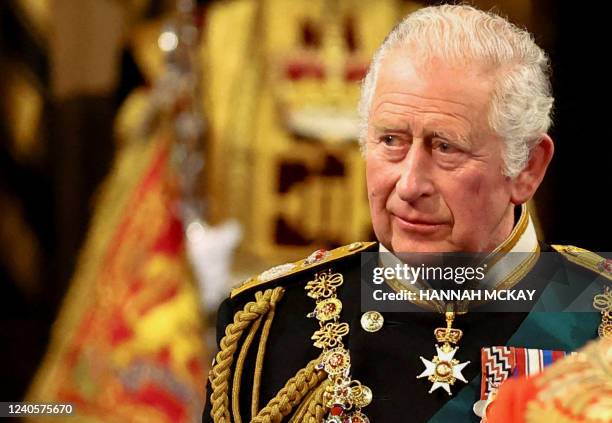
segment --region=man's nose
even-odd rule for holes
[[[422,197],[431,196],[434,192],[434,186],[431,177],[431,155],[423,141],[415,139],[410,149],[403,160],[399,165],[401,166],[401,174],[396,186],[396,190],[398,195],[403,201],[412,202]]]

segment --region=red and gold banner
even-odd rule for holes
[[[205,379],[204,351],[198,297],[186,264],[182,224],[177,218],[173,193],[170,182],[169,145],[161,137],[125,146],[119,154],[115,168],[104,187],[90,232],[75,275],[52,334],[49,350],[27,397],[27,401],[72,403],[76,411],[76,421],[98,422],[192,422],[200,417],[204,399]]]

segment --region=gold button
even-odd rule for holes
[[[376,332],[381,329],[384,323],[384,319],[382,315],[377,311],[368,311],[363,314],[361,318],[361,325],[364,330],[368,332]]]
[[[348,251],[351,252],[356,250],[362,247],[363,244],[360,242],[352,242],[348,247]]]

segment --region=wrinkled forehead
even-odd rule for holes
[[[487,122],[487,118],[494,88],[495,75],[476,61],[453,62],[440,57],[429,55],[425,57],[405,48],[394,48],[381,58],[372,105],[371,112],[375,112],[381,103],[387,103],[400,105],[405,101],[415,105],[438,107],[451,114],[456,112],[471,120]]]

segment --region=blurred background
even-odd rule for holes
[[[73,402],[85,421],[197,421],[201,414],[207,368],[213,353],[214,310],[233,285],[273,265],[302,258],[314,250],[371,238],[363,165],[356,140],[358,87],[375,49],[400,17],[430,2],[364,0],[7,0],[0,2],[0,381],[0,401]],[[555,104],[553,138],[556,142],[555,158],[534,203],[541,232],[548,243],[567,243],[598,251],[609,250],[609,149],[605,127],[607,108],[602,106],[603,58],[590,55],[585,47],[598,44],[596,9],[550,0],[473,1],[480,8],[496,10],[535,34],[536,40],[552,57]]]

